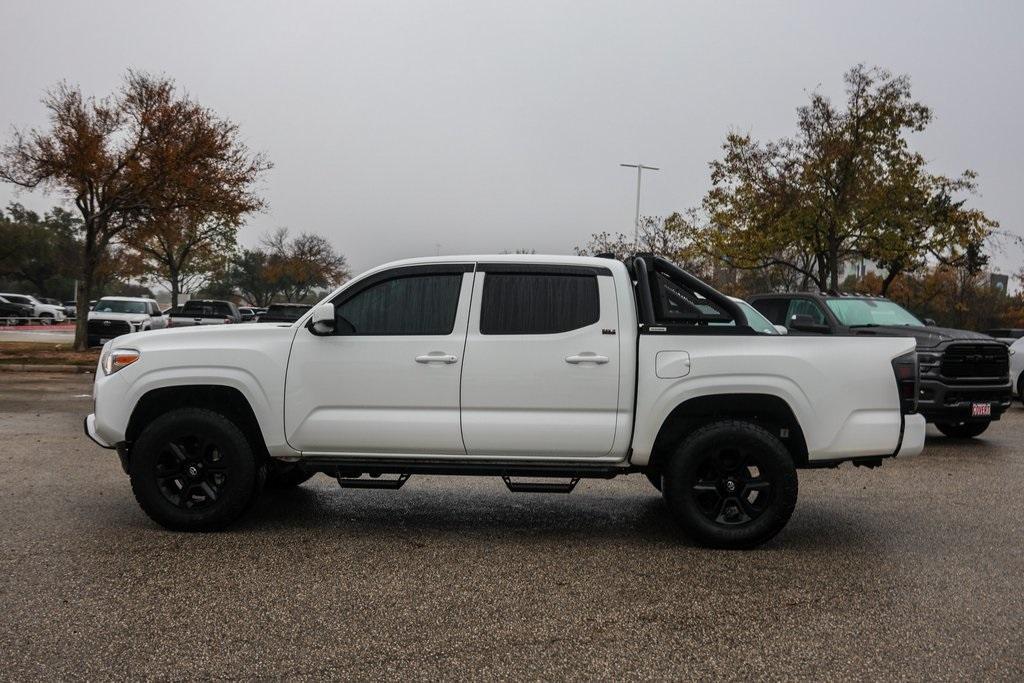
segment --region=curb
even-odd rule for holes
[[[0,364],[0,372],[42,372],[65,373],[91,373],[93,370],[93,366],[68,365],[17,364]]]

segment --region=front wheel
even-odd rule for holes
[[[54,323],[54,318],[53,314],[44,312],[40,314],[40,325],[50,325]]]
[[[936,423],[937,429],[949,438],[964,439],[973,438],[978,436],[987,430],[991,423],[990,421],[981,421],[979,422],[964,422],[942,423]]]
[[[222,528],[239,517],[253,501],[262,485],[262,470],[245,435],[229,418],[210,410],[197,408],[183,408],[173,410],[159,417],[147,426],[132,448],[129,469],[132,489],[138,503],[150,518],[168,529],[184,531],[208,531]]]
[[[676,450],[663,471],[663,493],[673,515],[688,535],[702,545],[721,548],[753,548],[771,539],[786,525],[795,507],[798,491],[798,481],[794,463],[786,447],[770,433],[756,425],[741,421],[719,421],[705,426],[691,433]]]

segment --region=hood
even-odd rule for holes
[[[89,320],[98,320],[125,321],[137,324],[149,320],[149,315],[141,313],[127,313],[105,312],[89,311],[87,318]]]
[[[981,333],[958,329],[929,326],[878,326],[863,328],[853,328],[852,331],[859,336],[883,336],[912,337],[916,339],[918,348],[932,348],[946,342],[955,341],[979,341],[998,342],[994,338]]]

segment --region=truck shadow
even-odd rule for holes
[[[352,538],[400,538],[415,543],[449,543],[471,538],[517,543],[586,538],[595,541],[619,541],[634,545],[700,547],[681,533],[659,494],[641,489],[608,493],[585,492],[568,495],[518,494],[478,486],[447,489],[433,486],[428,490],[376,491],[337,490],[323,484],[265,493],[246,517],[231,530],[262,535],[294,534],[303,531]],[[802,514],[799,505],[795,516],[779,536],[761,549],[869,544],[877,529],[859,529],[857,520],[839,510],[811,510],[812,514]]]

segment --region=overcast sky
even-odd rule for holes
[[[358,271],[391,259],[425,254],[487,252],[527,248],[542,253],[567,253],[596,231],[632,231],[636,177],[618,163],[640,161],[663,169],[644,178],[642,213],[660,216],[696,204],[709,187],[707,166],[730,128],[769,138],[793,133],[796,108],[815,87],[841,96],[841,74],[857,61],[911,75],[915,96],[934,108],[935,122],[915,143],[942,173],[977,170],[982,194],[975,202],[1008,230],[1020,233],[1024,222],[1022,108],[1024,3],[919,2],[704,2],[344,2],[53,2],[6,0],[0,6],[0,124],[5,142],[12,128],[45,124],[40,94],[63,78],[96,95],[115,90],[127,68],[166,73],[202,103],[239,123],[249,146],[267,153],[276,166],[261,183],[270,211],[252,218],[240,237],[247,246],[278,225],[327,234]],[[55,200],[0,185],[0,203],[15,199],[42,211]],[[1013,251],[995,259],[1003,271],[1017,271],[1023,255]]]

